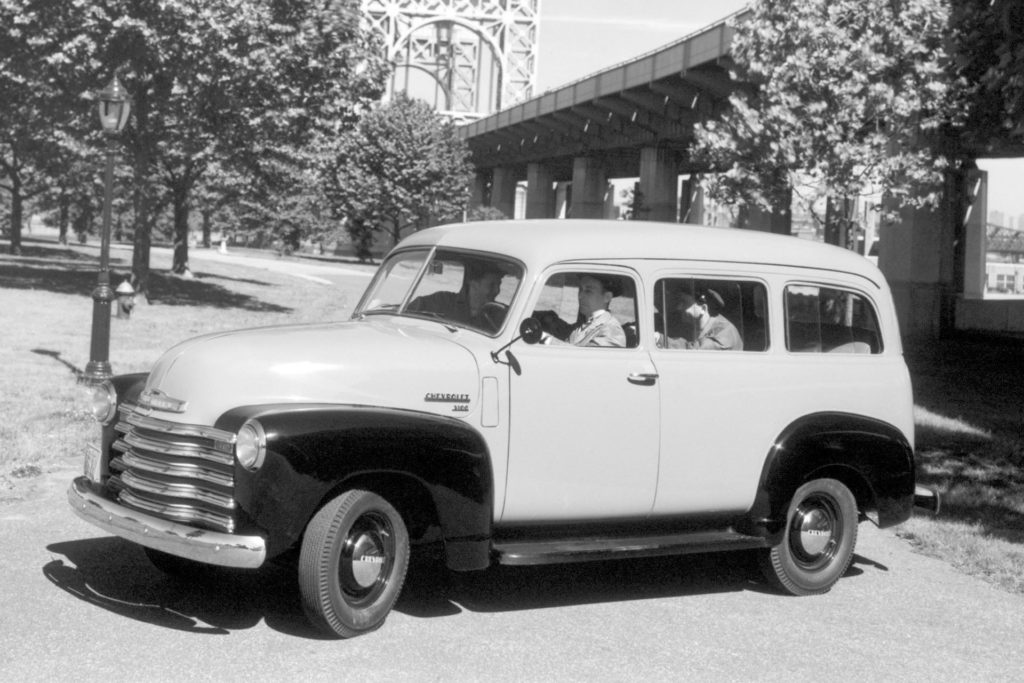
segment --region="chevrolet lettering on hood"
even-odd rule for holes
[[[453,403],[451,412],[456,413],[469,413],[469,408],[470,398],[468,394],[462,393],[435,393],[429,392],[425,394],[424,401],[427,403]]]
[[[427,393],[424,398],[425,402],[459,403],[470,403],[470,395],[462,393],[458,394],[448,393]]]

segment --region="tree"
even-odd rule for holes
[[[960,85],[958,101],[966,113],[965,132],[965,146],[981,153],[1009,142],[1019,144],[1024,140],[1024,4],[1017,0],[958,0],[953,3],[952,26],[957,27],[952,37],[954,58]]]
[[[390,102],[368,109],[353,130],[339,138],[332,160],[324,170],[327,199],[336,215],[347,220],[347,226],[361,257],[367,257],[375,231],[389,231],[393,243],[398,243],[404,230],[424,228],[437,221],[454,218],[464,210],[469,198],[469,184],[472,172],[468,146],[458,138],[451,121],[440,116],[427,104],[399,93]]]
[[[81,137],[70,132],[82,121],[76,109],[78,91],[70,85],[81,81],[78,64],[73,57],[83,47],[69,40],[68,26],[76,23],[74,11],[64,12],[53,3],[42,0],[0,0],[0,103],[0,188],[6,191],[10,199],[11,253],[19,254],[26,202],[52,188],[63,169],[73,164],[84,150]]]
[[[758,0],[752,4],[750,18],[737,26],[731,49],[741,80],[751,84],[732,95],[722,119],[698,125],[691,155],[711,169],[704,182],[710,196],[723,202],[767,209],[786,207],[794,192],[810,206],[824,192],[841,198],[885,192],[893,207],[935,205],[944,171],[954,163],[949,133],[959,121],[946,33],[950,27],[948,0]]]
[[[380,96],[386,68],[372,37],[361,29],[359,3],[355,0],[176,0],[146,1],[112,0],[93,6],[80,27],[80,37],[96,46],[95,72],[118,73],[133,98],[133,119],[122,136],[134,174],[136,228],[133,271],[143,293],[148,290],[149,252],[158,188],[165,187],[174,215],[174,271],[183,273],[187,267],[189,213],[194,189],[214,163],[240,168],[252,176],[254,185],[270,183],[271,168],[301,156],[301,150],[325,132],[354,118],[353,110]],[[86,0],[64,0],[74,5]]]

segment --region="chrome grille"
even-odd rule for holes
[[[140,413],[135,405],[125,404],[119,408],[120,420],[114,427],[121,434],[112,447],[121,454],[110,462],[111,480],[108,485],[117,492],[118,500],[126,506],[173,521],[229,533],[235,531],[234,468],[234,451],[235,434],[207,426],[182,424],[159,419]]]

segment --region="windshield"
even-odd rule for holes
[[[522,280],[523,270],[520,264],[497,256],[438,249],[432,252],[426,249],[398,252],[386,260],[354,315],[393,314],[429,319],[494,335],[502,328],[509,308]]]

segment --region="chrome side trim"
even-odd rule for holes
[[[84,520],[108,532],[141,545],[199,562],[221,566],[253,569],[262,566],[266,558],[266,543],[263,537],[219,533],[164,520],[133,510],[112,502],[94,492],[92,483],[85,476],[74,478],[68,490],[68,500],[74,512]]]

